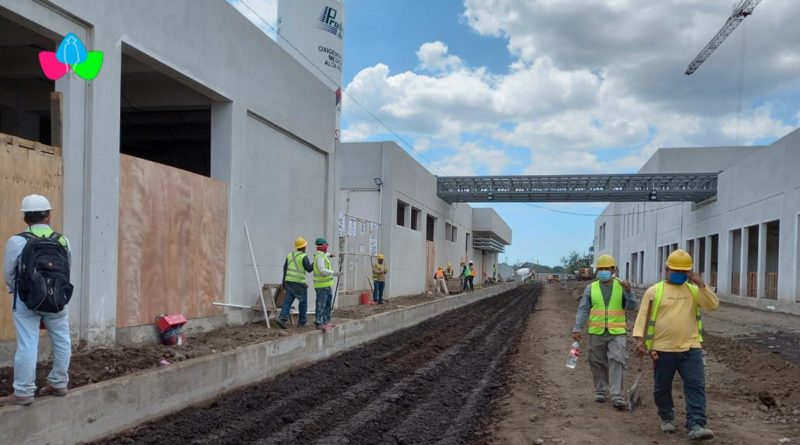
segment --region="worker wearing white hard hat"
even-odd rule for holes
[[[52,344],[53,354],[52,369],[47,378],[48,385],[39,391],[40,396],[50,395],[61,396],[66,395],[68,382],[68,371],[71,355],[71,345],[66,304],[72,296],[72,286],[69,282],[70,247],[67,238],[50,228],[52,205],[43,195],[33,194],[23,198],[20,207],[27,230],[9,238],[4,253],[4,278],[13,297],[13,316],[17,341],[14,363],[14,394],[0,398],[0,405],[28,405],[33,403],[36,392],[36,371],[40,324],[45,325]],[[38,274],[47,282],[41,284],[46,290],[31,285],[31,275],[18,268],[20,260],[42,258],[44,254],[50,255],[48,259],[51,270],[39,270]],[[44,304],[42,298],[45,294],[49,300]],[[58,279],[53,277],[57,271]]]

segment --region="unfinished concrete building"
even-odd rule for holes
[[[197,327],[241,320],[243,311],[224,311],[210,303],[217,301],[252,306],[260,289],[254,277],[244,226],[247,222],[261,279],[268,283],[280,282],[283,262],[296,237],[334,236],[333,171],[335,103],[329,89],[226,1],[67,1],[0,0],[0,132],[5,134],[2,147],[2,201],[0,235],[2,239],[25,228],[18,211],[20,199],[28,193],[46,193],[55,204],[56,228],[69,236],[73,246],[72,280],[77,288],[69,309],[74,338],[91,344],[134,341],[153,334],[152,323],[159,313],[183,313]],[[97,78],[88,82],[69,73],[55,82],[46,79],[36,59],[40,50],[52,51],[70,31],[79,37],[90,50],[102,50],[106,59]],[[10,320],[10,301],[0,304],[0,343],[13,347],[14,328]],[[57,108],[58,124],[58,134],[51,134],[51,108]]]
[[[719,172],[717,196],[700,203],[613,203],[595,220],[594,254],[610,253],[615,256],[622,276],[636,283],[645,285],[663,279],[666,257],[679,247],[692,254],[696,271],[725,298],[731,301],[762,308],[770,308],[800,313],[800,194],[795,167],[800,165],[800,130],[796,130],[768,146],[740,147],[667,148],[658,150],[641,169],[641,173],[666,173]]]
[[[484,276],[490,276],[501,252],[511,243],[511,230],[492,208],[473,208],[466,204],[449,204],[437,197],[437,178],[427,170],[394,142],[338,143],[336,161],[338,199],[339,231],[342,252],[346,253],[344,285],[350,296],[343,296],[343,302],[354,301],[358,292],[369,289],[372,263],[379,251],[383,253],[390,268],[385,291],[388,298],[421,293],[431,288],[436,267],[451,264],[457,275],[460,271],[460,261],[474,261],[477,268],[476,284],[481,283]]]

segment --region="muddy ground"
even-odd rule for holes
[[[302,369],[280,375],[272,380],[237,391],[220,398],[209,406],[191,408],[157,422],[144,425],[116,437],[99,442],[103,444],[145,444],[168,443],[204,444],[276,443],[363,444],[484,443],[487,439],[485,421],[508,381],[507,362],[534,307],[541,285],[526,285],[503,294],[456,310]]]
[[[158,344],[149,344],[133,346],[118,346],[73,352],[69,371],[70,377],[69,387],[73,388],[110,379],[141,370],[159,367],[162,359],[172,362],[182,361],[277,338],[313,330],[313,315],[309,315],[310,327],[293,327],[283,330],[272,324],[272,329],[268,329],[263,321],[242,326],[227,326],[207,332],[189,336],[188,344],[180,346],[166,346]],[[388,300],[385,305],[366,305],[333,310],[333,323],[339,323],[353,319],[358,319],[383,312],[426,302],[440,297],[433,295],[420,294]],[[0,396],[9,395],[13,390],[13,367],[0,367]],[[46,386],[46,378],[51,366],[48,361],[37,366],[37,384],[39,388]]]
[[[682,427],[685,417],[684,402],[680,380],[676,378],[674,393],[678,434],[670,435],[661,434],[652,395],[652,364],[646,359],[643,364],[643,407],[633,413],[616,411],[607,403],[595,403],[588,363],[583,355],[574,371],[565,367],[578,300],[585,283],[547,284],[536,310],[529,319],[517,351],[510,365],[512,379],[507,392],[492,413],[490,442],[501,444],[609,444],[689,444]],[[707,357],[706,380],[708,425],[716,434],[715,444],[800,444],[800,366],[796,359],[800,318],[723,304],[718,312],[704,315]],[[639,361],[631,356],[626,374],[626,387],[632,383]],[[770,408],[762,402],[771,398],[778,404]]]

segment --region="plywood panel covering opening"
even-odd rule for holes
[[[0,239],[4,246],[9,237],[26,229],[19,207],[23,196],[34,193],[44,195],[49,199],[53,208],[51,223],[55,230],[61,231],[63,217],[62,208],[63,173],[62,158],[56,154],[57,150],[53,147],[36,142],[0,133],[0,207]],[[11,301],[4,284],[0,292],[3,296],[0,300],[0,341],[16,338],[12,318]]]
[[[220,314],[221,310],[211,305],[211,301],[223,301],[226,257],[227,203],[227,187],[225,183],[175,168],[121,154],[120,183],[120,211],[119,234],[117,327],[138,326],[153,323],[156,316],[163,313],[182,313],[189,319]]]

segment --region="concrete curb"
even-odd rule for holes
[[[344,323],[335,327],[332,333],[326,334],[316,331],[300,334],[178,363],[168,367],[143,371],[72,390],[67,396],[44,398],[27,407],[16,406],[0,408],[0,443],[71,444],[99,439],[180,410],[189,406],[211,400],[226,392],[270,378],[292,369],[304,366],[391,333],[417,324],[427,319],[496,295],[516,287],[518,283],[506,283],[466,294],[453,296]]]

